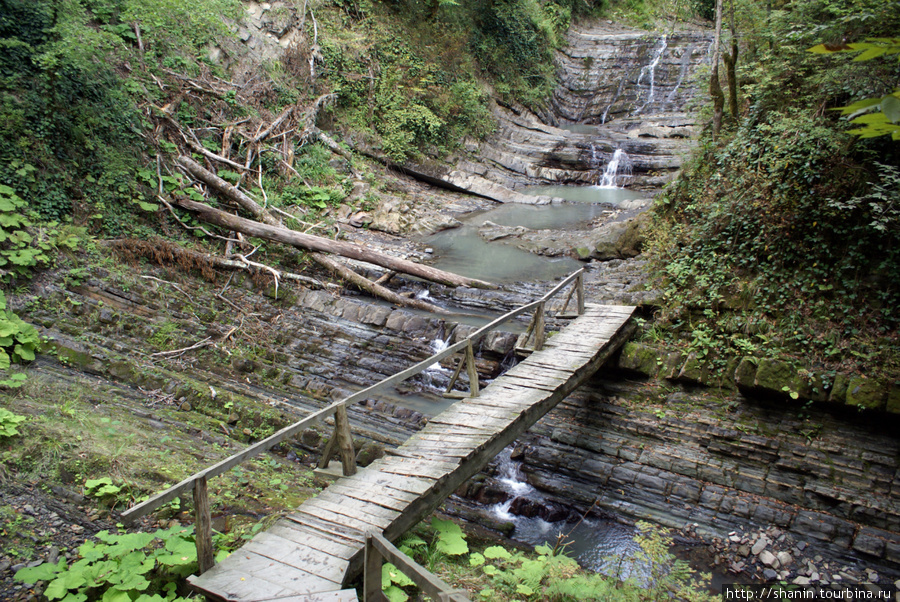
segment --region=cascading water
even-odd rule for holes
[[[614,153],[610,161],[607,165],[602,175],[598,184],[599,188],[616,188],[617,178],[628,178],[631,174],[631,164],[625,151],[617,149]]]
[[[642,68],[635,86],[639,89],[645,77],[649,79],[649,90],[647,100],[638,108],[631,115],[637,115],[653,102],[655,91],[655,71],[667,47],[667,36],[663,34],[651,60],[650,63]]]
[[[490,506],[491,513],[500,520],[511,522],[515,525],[512,538],[518,541],[532,545],[548,544],[554,546],[562,538],[567,553],[587,569],[625,579],[633,575],[640,577],[647,572],[633,556],[639,547],[634,540],[634,529],[612,521],[590,518],[586,518],[577,522],[562,520],[551,522],[536,516],[531,518],[515,514],[510,510],[524,500],[540,505],[551,505],[539,491],[524,481],[519,469],[520,463],[511,459],[511,448],[505,448],[497,458],[498,466],[497,482],[502,490],[509,494],[510,500]]]

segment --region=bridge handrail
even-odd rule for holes
[[[534,309],[539,308],[575,280],[583,277],[585,269],[582,268],[570,275],[539,299],[509,312],[499,317],[470,334],[464,339],[418,363],[413,366],[345,398],[335,402],[280,430],[268,437],[213,465],[190,476],[160,493],[155,495],[125,511],[121,515],[122,522],[127,524],[155,510],[179,496],[193,489],[198,480],[203,479],[204,484],[208,478],[220,475],[243,462],[263,452],[332,414],[341,406],[345,406],[365,399],[384,387],[400,383],[422,372],[433,364],[442,360],[479,341],[490,332],[506,322]]]

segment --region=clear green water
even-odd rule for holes
[[[551,258],[537,255],[500,242],[485,242],[479,234],[477,229],[488,221],[505,226],[523,226],[530,229],[567,229],[589,222],[624,200],[640,198],[641,194],[625,189],[612,189],[593,186],[541,186],[522,189],[525,194],[544,195],[567,199],[567,203],[540,205],[510,203],[499,205],[489,210],[474,212],[462,218],[463,226],[437,233],[427,238],[425,242],[434,249],[432,266],[468,277],[478,278],[500,284],[549,280],[567,275],[581,267],[582,263],[569,257]]]

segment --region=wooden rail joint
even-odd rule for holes
[[[413,581],[426,596],[442,602],[470,602],[463,590],[455,589],[428,571],[397,548],[379,533],[369,531],[366,535],[364,558],[363,602],[380,602],[387,599],[382,592],[382,563],[387,560]]]

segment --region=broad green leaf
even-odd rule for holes
[[[33,350],[25,346],[21,345],[16,345],[14,348],[14,352],[22,359],[26,361],[32,361],[36,358]]]
[[[67,596],[62,599],[61,602],[86,602],[88,598],[86,594],[82,593],[72,593],[70,592]]]
[[[10,367],[11,363],[10,357],[4,349],[0,349],[0,370],[6,370]]]
[[[512,556],[508,550],[501,546],[492,546],[487,548],[484,552],[484,556],[489,559],[510,559]]]
[[[123,591],[117,588],[111,588],[105,592],[101,602],[131,602],[131,597],[127,591]]]
[[[69,590],[77,589],[87,583],[87,581],[82,573],[78,571],[70,570],[61,573],[50,583],[44,593],[47,598],[52,600],[63,598],[67,594]]]
[[[887,95],[881,101],[881,109],[889,122],[896,123],[900,122],[900,99],[893,95]]]
[[[533,589],[527,585],[521,584],[517,584],[516,588],[516,592],[523,595],[527,596],[531,596],[535,593]]]
[[[494,596],[495,592],[492,588],[487,588],[480,591],[479,594],[480,597],[487,600],[492,599]]]
[[[485,557],[481,554],[476,552],[469,555],[469,560],[470,566],[476,567],[481,566],[485,564]]]
[[[553,549],[546,545],[540,545],[535,547],[535,552],[541,555],[549,556],[553,554]]]
[[[88,540],[78,548],[79,555],[84,559],[92,562],[104,557],[107,546],[98,546],[95,541]]]
[[[413,548],[419,547],[427,545],[427,542],[418,536],[413,535],[406,537],[403,541],[403,545]]]
[[[398,568],[391,563],[385,563],[382,567],[382,585],[384,586],[386,577],[388,586],[393,583],[401,587],[414,586],[415,582],[406,575]]]
[[[496,566],[490,565],[484,565],[483,570],[483,572],[487,575],[492,576],[498,574],[499,570]]]
[[[138,206],[144,211],[151,212],[155,212],[159,210],[159,205],[157,204],[144,202],[142,201],[138,201]]]
[[[441,536],[436,545],[437,549],[451,556],[464,554],[468,552],[468,546],[464,538],[460,535],[447,533]]]
[[[885,54],[888,49],[884,47],[872,47],[853,59],[854,63],[855,62],[867,61],[881,56]]]
[[[61,571],[65,569],[66,564],[64,559],[60,559],[58,564],[44,563],[36,567],[29,567],[23,568],[15,573],[14,578],[28,584],[33,584],[39,581],[47,581],[56,576]]]
[[[7,306],[7,302],[6,297],[2,290],[0,290],[0,310],[5,310]]]
[[[396,586],[392,585],[384,589],[383,592],[386,598],[391,602],[406,602],[410,597],[401,589]]]

